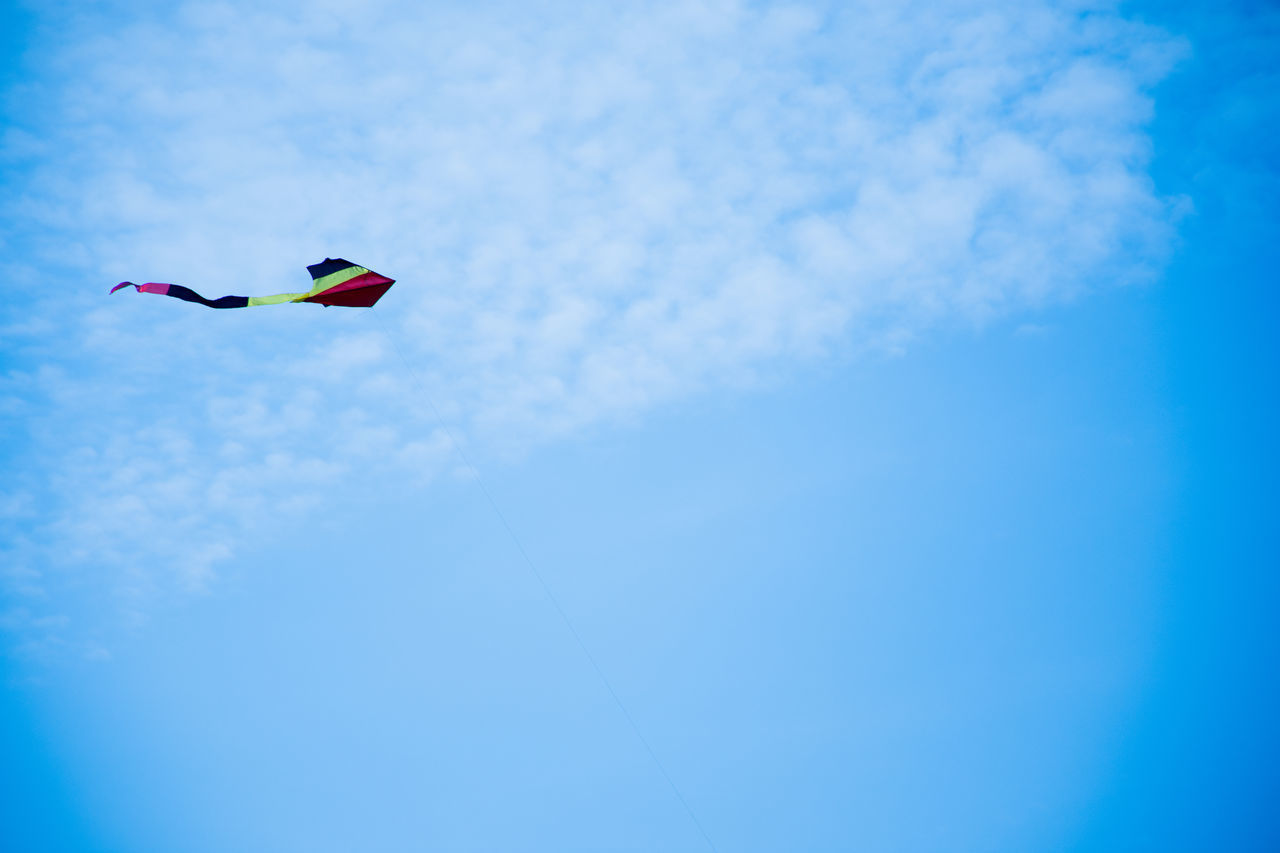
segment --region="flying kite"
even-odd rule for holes
[[[134,286],[139,292],[161,294],[219,309],[238,308],[294,302],[306,302],[349,307],[372,307],[396,281],[345,260],[327,258],[323,261],[306,267],[314,282],[310,291],[298,293],[284,293],[258,297],[228,296],[210,300],[183,286],[174,284],[149,282],[141,284],[125,281],[111,288],[111,293],[127,286]]]

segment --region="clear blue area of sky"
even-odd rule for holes
[[[1275,60],[1280,34],[1248,26],[1263,4],[1135,4],[1128,9],[1190,39],[1194,53],[1156,90],[1152,175],[1161,192],[1193,199],[1165,274],[1148,286],[1098,290],[1071,304],[981,330],[938,334],[899,357],[810,366],[769,391],[718,391],[506,461],[481,455],[474,460],[507,518],[719,850],[1278,850],[1274,795],[1280,786],[1277,484],[1280,480],[1277,334],[1280,164]],[[701,850],[707,846],[551,606],[475,483],[445,478],[411,495],[358,495],[339,519],[292,523],[267,550],[241,555],[214,592],[168,609],[114,650],[110,662],[65,661],[39,668],[7,658],[0,688],[0,847],[7,851],[444,850]],[[11,54],[22,27],[0,26]]]

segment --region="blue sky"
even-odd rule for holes
[[[1265,3],[876,3],[416,4],[45,4],[6,11],[0,237],[10,256],[0,345],[0,847],[21,851],[408,850],[1274,850],[1276,611],[1277,354],[1277,10]],[[107,289],[121,279],[181,282],[209,296],[301,290],[309,262],[345,256],[400,281],[372,313],[298,305],[228,312]],[[525,563],[522,546],[711,840],[701,834]]]

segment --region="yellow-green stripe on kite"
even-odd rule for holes
[[[368,269],[354,265],[314,280],[314,287],[308,292],[307,296],[313,296],[368,272]]]

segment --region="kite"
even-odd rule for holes
[[[127,286],[134,286],[139,292],[161,294],[219,309],[238,308],[294,302],[306,302],[349,307],[372,307],[396,281],[345,260],[326,258],[324,261],[307,267],[314,283],[310,291],[298,293],[284,293],[258,297],[228,296],[210,300],[183,286],[174,284],[150,282],[141,284],[126,281],[113,286],[111,293]]]

